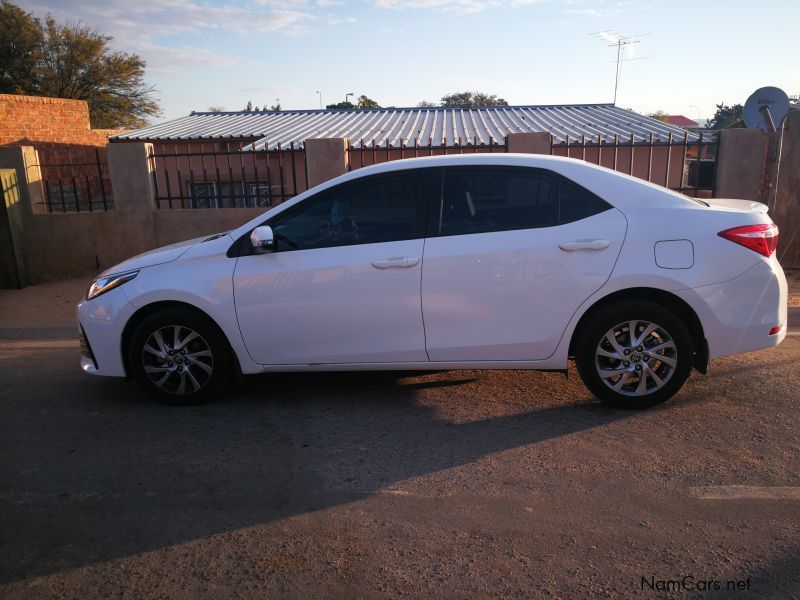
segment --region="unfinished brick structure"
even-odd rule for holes
[[[27,145],[36,147],[43,161],[48,163],[69,162],[69,152],[81,152],[82,148],[105,148],[109,136],[119,133],[125,130],[91,129],[87,101],[17,95],[0,94],[0,145]]]

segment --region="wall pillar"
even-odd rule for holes
[[[0,168],[0,226],[0,289],[21,288],[28,284],[30,279],[24,247],[24,241],[23,208],[27,198],[24,182],[19,171],[12,168]]]
[[[347,138],[320,138],[316,139],[308,139],[304,141],[309,188],[315,186],[343,174],[347,171],[347,150],[348,142]]]
[[[784,124],[783,137],[776,146],[780,149],[780,158],[776,150],[773,160],[780,163],[769,165],[768,174],[771,180],[767,189],[772,193],[764,201],[769,204],[771,217],[780,229],[778,249],[778,257],[784,268],[800,268],[800,110],[791,110]]]
[[[715,197],[724,198],[758,200],[762,175],[765,163],[765,156],[767,136],[758,129],[729,129],[720,131],[719,148],[716,164],[715,187]]]
[[[160,245],[157,238],[154,220],[155,200],[152,165],[148,157],[154,151],[151,143],[126,143],[117,142],[107,144],[107,158],[115,210],[125,222],[129,237],[124,243],[132,250],[141,252]]]
[[[534,132],[532,133],[509,133],[507,137],[507,151],[510,153],[523,153],[542,154],[551,155],[551,134],[548,132]]]
[[[0,146],[0,203],[0,288],[23,287],[31,282],[31,271],[25,244],[26,226],[37,207],[43,210],[43,191],[37,151],[33,146]]]

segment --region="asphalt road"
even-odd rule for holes
[[[4,598],[393,597],[800,597],[800,336],[794,334],[777,349],[715,361],[708,377],[693,375],[684,391],[667,405],[642,413],[617,411],[595,403],[572,370],[569,375],[512,371],[372,374],[271,375],[249,378],[222,403],[189,409],[155,405],[132,383],[87,377],[78,370],[76,341],[0,341],[0,596]]]

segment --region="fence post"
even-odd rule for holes
[[[347,154],[348,138],[319,138],[317,139],[307,139],[304,143],[308,182],[309,187],[315,186],[347,172]]]
[[[722,130],[719,134],[719,145],[716,162],[716,197],[730,198],[758,200],[762,175],[765,163],[766,136],[759,129],[730,129]]]
[[[551,134],[548,132],[535,132],[531,133],[509,133],[507,136],[507,152],[514,153],[551,154]]]

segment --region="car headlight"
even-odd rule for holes
[[[135,271],[131,272],[105,277],[96,278],[90,287],[87,293],[87,300],[91,300],[131,280],[137,276],[140,271]]]

